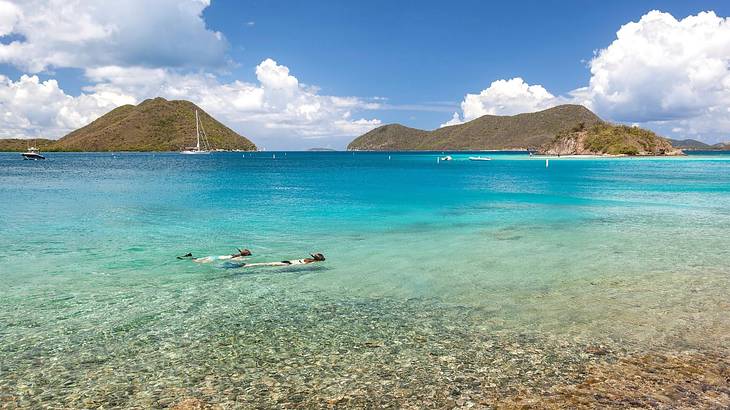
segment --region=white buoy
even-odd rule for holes
[[[440,162],[440,157],[437,157],[437,164],[441,163]]]
[[[545,165],[547,169],[549,166],[549,159],[546,159],[546,162]]]
[[[391,156],[389,154],[388,159],[391,160]]]
[[[272,156],[272,159],[275,159],[276,158],[274,153]]]

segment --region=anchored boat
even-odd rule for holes
[[[196,131],[196,147],[187,147],[181,151],[181,154],[210,154],[210,146],[208,142],[207,136],[198,115],[198,111],[195,109]],[[201,144],[201,134],[202,136],[202,147]]]
[[[25,160],[44,160],[45,158],[36,147],[29,147],[26,151],[21,154]]]
[[[469,157],[468,159],[471,161],[489,161],[492,159],[488,157]]]

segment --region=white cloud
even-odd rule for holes
[[[555,97],[540,85],[529,85],[519,78],[496,81],[478,94],[467,94],[461,104],[464,120],[469,120],[485,114],[511,115],[520,112],[531,112],[564,103],[574,103],[588,106],[605,119],[627,123],[636,123],[670,135],[681,135],[713,140],[721,139],[730,132],[730,19],[719,17],[713,12],[704,12],[678,20],[670,14],[652,10],[637,21],[623,25],[618,31],[615,40],[607,47],[598,51],[590,63],[591,78],[588,85],[574,90],[563,96]],[[460,120],[458,116],[449,121]]]
[[[0,36],[4,36],[12,33],[13,29],[17,23],[21,15],[21,9],[14,4],[4,0],[0,0]]]
[[[74,96],[65,92],[55,80],[41,81],[37,75],[24,75],[16,81],[0,76],[0,137],[58,137],[91,121],[116,106],[158,96],[192,101],[240,133],[269,147],[299,145],[302,138],[324,138],[329,143],[344,145],[344,139],[363,133],[380,124],[378,119],[352,118],[355,111],[379,108],[376,104],[353,97],[320,95],[318,88],[301,84],[288,68],[271,59],[263,60],[255,69],[257,82],[222,81],[213,72],[230,64],[225,55],[228,45],[222,34],[208,29],[202,15],[204,9],[210,5],[210,0],[131,0],[120,2],[101,0],[32,0],[16,1],[0,0],[0,36],[11,35],[0,46],[0,62],[13,65],[27,73],[37,73],[60,68],[76,68],[81,70],[87,80],[80,95]]]
[[[454,112],[452,118],[448,121],[444,123],[440,124],[440,128],[456,125],[462,124],[464,121],[462,120],[457,112]]]
[[[0,0],[0,35],[15,34],[18,38],[8,44],[0,44],[0,62],[12,64],[28,72],[35,73],[54,67],[88,68],[110,65],[139,65],[151,67],[203,66],[222,66],[225,62],[226,42],[221,33],[207,29],[201,13],[210,3],[206,0],[135,0],[117,1],[95,0],[26,0],[14,2]]]
[[[639,20],[622,26],[617,33],[617,38],[606,48],[599,51],[591,62],[591,79],[587,90],[594,109],[612,119],[619,121],[649,124],[669,130],[682,127],[686,133],[700,135],[714,135],[730,132],[730,116],[728,112],[730,105],[730,19],[718,17],[714,12],[704,12],[678,20],[670,14],[652,10]]]
[[[377,119],[351,118],[354,110],[366,108],[370,104],[355,97],[343,97],[320,95],[315,88],[303,86],[290,72],[288,68],[271,59],[266,59],[256,67],[257,84],[238,81],[221,82],[213,75],[205,73],[180,73],[170,69],[110,66],[88,69],[85,74],[94,84],[86,87],[80,96],[72,97],[61,90],[55,80],[40,82],[37,76],[24,76],[16,82],[3,77],[0,83],[0,114],[5,118],[15,118],[13,125],[4,119],[5,126],[3,132],[5,137],[33,137],[40,136],[56,138],[91,121],[116,106],[129,103],[137,103],[144,99],[160,96],[170,99],[186,99],[194,102],[209,113],[240,133],[269,148],[292,146],[302,139],[323,138],[328,142],[344,146],[349,138],[368,131],[382,123]]]
[[[55,80],[40,81],[38,77],[23,75],[19,80],[14,81],[4,76],[0,76],[0,129],[0,137],[4,138],[21,137],[41,137],[58,136],[88,123],[104,113],[118,106],[134,102],[133,97],[110,91],[106,91],[90,94],[83,94],[78,97],[71,97],[62,91]]]
[[[490,86],[478,94],[467,94],[461,104],[464,117],[466,121],[485,115],[509,115],[540,110],[555,104],[555,97],[540,85],[529,85],[521,78],[517,77],[509,80],[499,80],[492,82]]]

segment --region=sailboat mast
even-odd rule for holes
[[[198,114],[197,110],[195,110],[196,126],[197,145],[196,146],[198,151],[200,151],[200,142],[199,123]]]

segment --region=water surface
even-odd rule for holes
[[[0,154],[0,386],[0,402],[20,405],[165,407],[193,396],[211,404],[306,405],[395,403],[465,405],[483,397],[578,380],[580,371],[592,362],[639,352],[674,351],[722,352],[730,342],[730,261],[726,254],[730,224],[730,155],[703,153],[682,158],[550,159],[550,163],[518,153],[490,153],[493,162],[472,162],[459,153],[449,162],[436,162],[440,153],[310,153],[258,152],[185,156],[177,154],[49,153],[47,161],[22,161],[17,154]],[[299,258],[316,251],[327,255],[324,264],[279,269],[243,269],[221,264],[200,265],[174,258],[188,252],[201,256],[231,253],[238,247],[250,248],[255,262]]]

